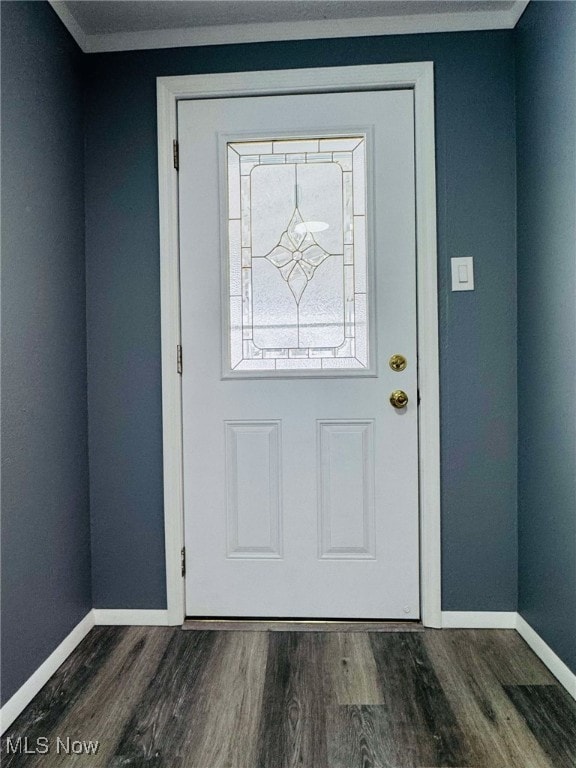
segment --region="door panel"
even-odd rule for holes
[[[413,92],[402,90],[186,101],[179,104],[182,346],[186,363],[182,381],[186,544],[187,552],[186,607],[187,615],[371,618],[419,618],[419,586],[414,161]],[[398,411],[388,402],[391,391],[402,388],[410,396],[408,406]],[[409,359],[405,371],[392,371],[387,360],[397,352]]]
[[[357,559],[362,557],[375,558],[375,511],[374,484],[375,476],[374,453],[374,421],[351,422],[343,421],[319,421],[317,438],[318,454],[317,469],[318,473],[319,557]]]
[[[282,523],[280,518],[282,506],[280,453],[281,449],[281,422],[226,422],[226,469],[225,474],[227,498],[227,557],[251,557],[282,557]]]

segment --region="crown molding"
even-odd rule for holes
[[[88,41],[88,37],[69,10],[66,3],[56,0],[48,0],[49,4],[67,29],[83,52],[88,52],[89,46]]]
[[[473,31],[496,29],[513,29],[528,4],[529,0],[516,0],[512,9],[469,13],[420,14],[410,17],[398,16],[307,21],[225,25],[159,30],[97,34],[86,34],[69,11],[66,3],[59,0],[49,0],[50,4],[78,44],[84,53],[94,53],[246,43],[351,37]]]
[[[514,28],[522,16],[528,5],[531,0],[516,0],[514,6],[510,9],[509,14],[511,24],[510,28]]]

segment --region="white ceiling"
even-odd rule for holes
[[[54,0],[50,3],[84,51],[90,52],[260,41],[333,37],[513,28],[529,0],[136,0]]]

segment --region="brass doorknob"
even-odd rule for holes
[[[405,392],[401,390],[396,390],[391,393],[390,398],[390,402],[393,407],[397,409],[401,409],[405,408],[408,403],[409,398]]]
[[[395,354],[390,357],[389,361],[389,365],[391,369],[397,372],[400,372],[406,369],[407,364],[407,360],[403,355],[399,354]]]

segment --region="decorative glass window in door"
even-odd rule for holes
[[[369,369],[368,335],[366,219],[366,169],[364,136],[229,142],[227,146],[228,197],[229,359],[231,372],[272,372],[356,369]]]

